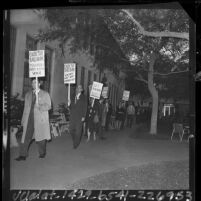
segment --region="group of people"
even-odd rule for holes
[[[128,102],[130,103],[124,102],[120,102],[116,109],[115,116],[115,123],[114,125],[115,129],[119,130],[124,128],[126,124],[125,125],[127,119],[127,125],[130,129],[131,128],[135,119],[135,107],[133,102]]]
[[[121,102],[114,112],[112,105],[109,100],[102,97],[99,99],[94,99],[85,95],[82,86],[78,85],[76,89],[76,94],[74,99],[70,101],[70,121],[69,130],[72,137],[73,145],[74,150],[79,146],[82,137],[84,134],[87,138],[87,143],[92,136],[95,141],[98,136],[102,140],[107,138],[103,135],[110,129],[111,124],[113,124],[113,127],[118,130],[124,128],[127,119],[127,126],[131,128],[132,127],[136,112],[133,102],[125,103],[127,102]],[[21,123],[23,127],[23,133],[21,141],[19,148],[19,157],[16,158],[17,161],[27,160],[29,146],[33,137],[38,145],[39,158],[44,158],[46,155],[46,142],[51,139],[49,120],[49,112],[48,112],[51,108],[51,101],[49,93],[41,89],[40,88],[41,82],[39,79],[37,83],[36,78],[32,78],[32,90],[26,93],[25,97],[25,101],[23,114]],[[38,97],[38,101],[36,101],[36,97]]]
[[[99,100],[97,99],[89,98],[89,103],[87,109],[85,125],[85,129],[84,130],[87,135],[87,141],[89,141],[92,134],[94,139],[95,141],[96,139],[96,135],[99,134],[101,140],[102,139],[106,139],[104,136],[104,131],[108,131],[109,127],[109,124],[112,112],[112,106],[108,99],[103,99],[102,96]]]
[[[84,133],[86,133],[87,139],[87,141],[89,141],[92,134],[95,141],[97,133],[101,139],[106,139],[105,133],[111,128],[117,130],[121,130],[126,126],[130,128],[133,126],[136,118],[136,110],[133,102],[131,102],[121,101],[117,107],[116,106],[116,110],[114,110],[112,105],[109,100],[110,99],[105,99],[101,96],[99,100],[95,99],[89,97],[89,103],[87,109],[86,116],[85,120]]]

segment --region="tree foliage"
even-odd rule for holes
[[[127,65],[129,62],[125,60],[123,61],[119,58],[124,57],[117,43],[114,39],[107,27],[102,18],[99,14],[98,10],[92,9],[46,9],[43,14],[43,16],[49,23],[49,27],[40,31],[38,36],[39,40],[44,41],[50,41],[57,40],[62,51],[65,56],[65,46],[67,42],[70,43],[70,49],[71,53],[75,53],[81,50],[87,51],[89,53],[94,56],[94,64],[101,70],[108,68],[118,75],[120,64]]]
[[[189,69],[189,40],[184,37],[188,36],[189,28],[189,19],[185,11],[178,9],[131,9],[126,11],[120,9],[118,10],[106,10],[104,17],[104,19],[110,30],[120,45],[123,51],[131,64],[131,67],[128,72],[132,70],[134,71],[134,77],[139,80],[147,84],[148,76],[148,64],[150,52],[155,52],[157,56],[154,66],[154,82],[158,88],[156,89],[161,90],[168,87],[171,88],[170,82],[167,81],[171,79],[169,75],[174,74],[174,79],[179,77],[181,81],[181,77],[185,78]],[[155,33],[156,36],[163,32],[165,37],[152,37],[143,33],[148,32]],[[184,72],[184,76],[180,76],[176,73],[181,73]],[[144,30],[144,32],[139,32],[140,28]],[[167,37],[165,33],[169,33],[170,37]],[[130,15],[126,14],[129,10]],[[179,34],[181,34],[181,38],[179,38]]]
[[[71,52],[74,53],[82,49],[94,56],[94,61],[99,69],[108,68],[118,75],[119,67],[122,63],[128,68],[121,69],[128,73],[128,83],[132,83],[130,77],[145,82],[139,85],[145,86],[148,78],[148,68],[149,54],[152,51],[158,55],[154,67],[154,81],[160,92],[164,88],[171,88],[174,82],[169,82],[172,73],[175,80],[179,76],[178,72],[187,72],[189,69],[188,60],[189,62],[189,41],[182,36],[180,39],[177,34],[184,34],[187,35],[189,31],[189,20],[187,14],[182,9],[118,9],[73,9],[55,8],[45,10],[43,17],[48,20],[50,26],[46,29],[40,30],[39,39],[43,41],[54,40],[58,40],[65,56],[65,43],[70,42],[71,48]],[[146,32],[155,33],[155,36],[159,33],[167,33],[176,34],[176,37],[152,37],[148,35],[142,35]],[[140,33],[140,26],[145,31]],[[179,77],[187,77],[187,73]],[[147,89],[141,91],[147,93]],[[130,16],[125,12],[129,12]],[[167,95],[167,90],[164,91]],[[117,43],[119,44],[120,48],[118,47]],[[127,65],[129,61],[130,65]],[[136,91],[134,86],[134,91]]]

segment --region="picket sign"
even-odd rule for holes
[[[65,64],[64,65],[64,84],[68,84],[68,107],[70,104],[70,84],[75,84],[76,82],[76,64],[74,63],[67,63]]]
[[[34,51],[29,51],[29,77],[35,77],[36,79],[36,91],[38,92],[38,77],[44,77],[45,75],[45,51],[43,50],[38,50]],[[38,106],[38,94],[37,92],[36,95],[36,103]]]
[[[89,86],[89,93],[91,93],[92,88],[92,84],[90,85]],[[95,99],[93,97],[92,100],[92,107],[93,107]]]
[[[92,104],[92,108],[93,107],[95,99],[100,99],[101,94],[103,85],[103,83],[101,83],[93,81],[92,88],[90,93],[90,97],[93,98]]]
[[[130,91],[124,90],[122,100],[127,101],[129,100]]]

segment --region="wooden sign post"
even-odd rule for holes
[[[70,106],[70,82],[68,85],[68,106]]]
[[[38,106],[38,77],[36,77],[36,103]]]

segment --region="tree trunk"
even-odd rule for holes
[[[148,79],[148,88],[151,94],[152,98],[152,110],[151,121],[150,130],[150,134],[154,135],[157,134],[157,125],[158,109],[158,92],[154,85],[153,74],[154,70],[153,69],[156,58],[156,56],[153,52],[151,55],[149,66]]]

